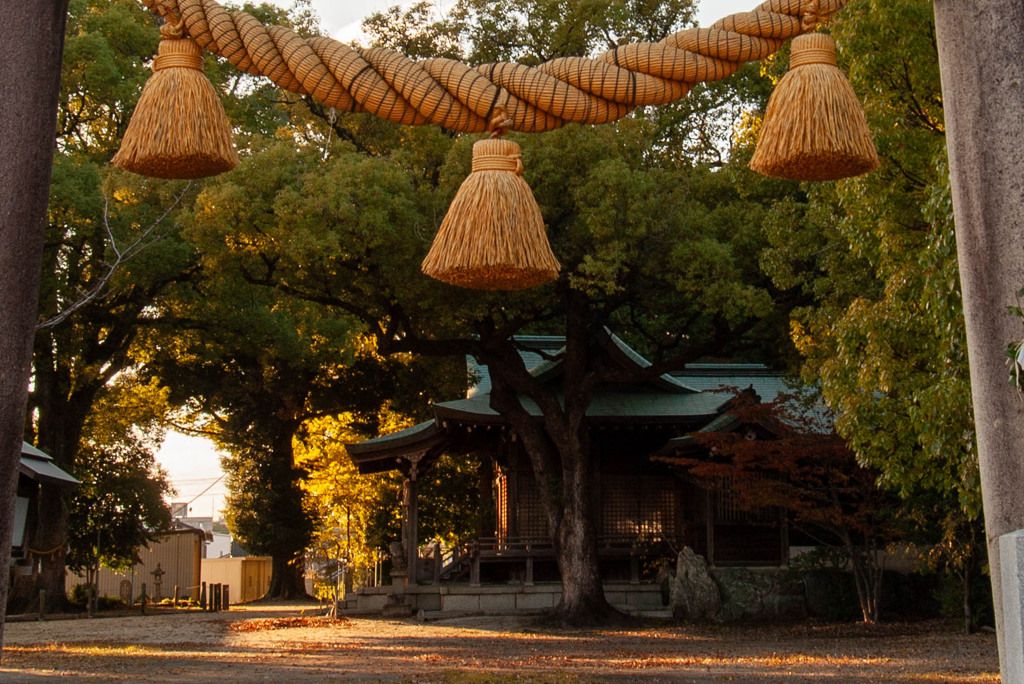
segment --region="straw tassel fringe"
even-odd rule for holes
[[[804,34],[793,39],[790,69],[777,86],[769,101],[757,146],[749,167],[763,175],[803,181],[833,180],[865,174],[879,167],[879,160],[861,105],[848,81],[836,65],[834,40],[826,34]]]
[[[473,148],[473,171],[458,190],[428,254],[422,264],[422,271],[429,276],[447,283],[467,288],[493,290],[515,290],[528,288],[556,279],[560,266],[549,246],[541,213],[530,188],[522,177],[521,149],[517,143],[497,138],[478,141]]]
[[[180,28],[166,23],[161,29],[162,39],[153,66],[153,75],[147,80],[120,147],[112,162],[119,168],[151,177],[189,179],[215,175],[232,169],[239,163],[233,144],[231,127],[216,91],[203,72],[202,49],[190,38],[180,38]]]

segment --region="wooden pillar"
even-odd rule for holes
[[[481,458],[477,471],[478,475],[479,510],[481,514],[477,516],[476,534],[477,538],[484,538],[497,536],[495,531],[497,516],[493,492],[495,475],[492,457],[488,454],[484,454]]]
[[[421,455],[411,460],[409,474],[403,484],[403,505],[405,512],[405,519],[403,527],[403,540],[406,552],[406,564],[407,568],[406,585],[417,585],[418,537],[418,503],[417,480]]]
[[[524,576],[524,585],[531,586],[534,584],[534,551],[532,547],[532,543],[528,541],[525,545],[526,558]]]
[[[510,445],[509,452],[509,470],[507,480],[506,508],[508,525],[506,542],[520,537],[520,492],[519,482],[520,476],[518,442],[513,441]]]
[[[4,58],[0,62],[0,81],[3,85],[3,96],[0,100],[0,135],[5,151],[0,157],[0,306],[3,330],[0,340],[0,551],[0,648],[3,644],[15,506],[34,333],[38,312],[38,296],[54,143],[62,57],[68,0],[32,0],[25,2],[5,2],[0,27],[0,42],[4,47]]]
[[[779,514],[780,536],[780,565],[788,566],[790,557],[789,550],[789,537],[788,516],[785,510],[780,510]]]
[[[715,567],[714,552],[714,539],[715,517],[714,495],[712,491],[704,489],[705,507],[706,531],[707,563],[709,567]]]

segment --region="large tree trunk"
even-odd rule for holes
[[[577,626],[601,624],[621,615],[605,599],[599,565],[597,535],[594,525],[595,475],[586,412],[592,397],[593,336],[588,321],[589,308],[571,297],[567,312],[566,339],[560,400],[558,388],[542,387],[528,376],[517,350],[508,342],[489,350],[482,360],[489,366],[492,381],[491,404],[510,424],[520,439],[531,462],[551,535],[562,584],[562,596],[553,616],[561,623]],[[542,418],[529,415],[520,402],[520,395],[529,396],[541,408]]]
[[[310,539],[309,531],[299,532],[302,525],[309,527],[309,520],[303,506],[303,492],[300,485],[302,473],[294,464],[294,451],[292,441],[296,426],[288,423],[279,431],[271,457],[273,472],[269,485],[275,492],[271,524],[277,528],[272,550],[272,575],[268,596],[273,599],[288,600],[308,596],[304,586],[302,556]]]
[[[0,137],[5,147],[0,159],[0,309],[4,318],[0,338],[0,467],[3,473],[0,497],[0,650],[3,643],[3,623],[6,612],[14,506],[22,440],[32,344],[35,322],[52,158],[56,129],[56,117],[68,0],[26,0],[6,4],[0,27],[0,45],[4,45],[4,57],[0,62],[0,83],[4,83],[4,95],[0,100]]]
[[[1024,443],[1024,404],[1007,379],[1004,352],[1010,342],[1021,337],[1020,321],[1009,315],[1006,307],[1017,304],[1015,295],[1024,285],[1024,156],[1024,91],[1021,67],[1024,62],[1024,4],[1017,0],[934,0],[956,229],[989,554],[1001,664],[1003,675],[1014,658],[1019,672],[1024,654],[1008,652],[1004,639],[999,536],[1024,528],[1024,460],[1020,456],[1020,444]]]
[[[558,622],[574,626],[582,626],[602,624],[619,615],[606,600],[601,579],[593,508],[595,480],[588,449],[589,439],[559,440],[557,446],[535,418],[514,418],[510,421],[523,443],[538,482],[541,503],[547,519],[562,584],[561,599],[553,615]],[[576,430],[581,434],[587,429],[584,425],[577,425]],[[563,426],[558,432],[564,435],[566,431]],[[512,417],[515,412],[508,412],[505,417]],[[544,423],[552,423],[549,416]]]
[[[39,515],[34,545],[38,551],[39,572],[36,583],[36,596],[32,597],[34,606],[38,601],[38,590],[44,590],[46,598],[45,612],[61,612],[67,609],[69,605],[66,592],[66,569],[65,564],[68,547],[68,528],[70,509],[70,493],[66,487],[44,484],[40,488]]]
[[[279,554],[272,556],[272,575],[266,598],[270,600],[288,600],[306,598],[308,595],[305,589],[304,572],[304,566],[301,559],[295,560],[295,553],[289,554]]]
[[[574,625],[600,624],[607,621],[615,612],[605,598],[599,567],[597,536],[593,521],[592,495],[594,483],[593,470],[588,467],[590,459],[584,454],[577,454],[571,460],[579,462],[580,466],[563,473],[562,507],[560,520],[553,534],[554,547],[562,581],[561,599],[556,611],[558,618],[563,622]],[[553,501],[546,504],[552,507]]]

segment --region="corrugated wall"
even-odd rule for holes
[[[171,532],[158,537],[150,546],[139,550],[141,562],[128,571],[116,573],[106,568],[100,568],[98,587],[100,596],[118,597],[130,601],[136,600],[142,594],[142,585],[146,584],[146,592],[153,601],[173,597],[175,585],[179,587],[179,598],[199,600],[201,546],[203,542],[203,533],[199,531],[184,530]],[[69,593],[75,585],[87,583],[87,577],[68,573],[66,586]],[[161,573],[158,586],[156,572],[158,566]]]

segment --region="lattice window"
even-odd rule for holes
[[[652,476],[617,476],[605,480],[602,484],[601,534],[615,536],[644,537],[673,535],[676,528],[676,494],[675,481],[671,478]]]
[[[676,499],[674,481],[669,478],[656,478],[648,477],[641,480],[639,503],[639,534],[647,536],[673,535],[676,528]]]
[[[509,534],[508,493],[508,480],[507,476],[502,474],[497,477],[495,484],[496,530],[498,538],[506,538]]]
[[[639,513],[637,503],[638,494],[636,478],[617,478],[613,486],[602,484],[602,534],[618,536],[633,536],[637,534]]]
[[[736,491],[738,486],[748,487],[754,489],[766,487],[764,475],[753,479],[748,479],[741,485],[737,485],[733,478],[720,478],[719,485],[716,489],[714,498],[715,506],[715,521],[722,523],[740,523],[771,522],[777,518],[777,509],[769,506],[760,506],[752,508],[745,508],[740,505],[741,500]]]
[[[532,479],[520,478],[518,482],[518,498],[517,505],[518,533],[520,537],[546,538],[550,536],[545,516],[541,504],[539,491],[536,481]]]

